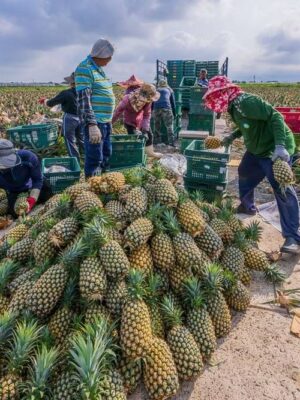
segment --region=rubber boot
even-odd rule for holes
[[[162,153],[158,153],[154,152],[154,150],[153,145],[150,145],[145,147],[145,151],[147,156],[150,157],[154,158],[159,159],[164,156],[163,155]]]

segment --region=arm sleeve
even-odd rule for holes
[[[233,140],[237,139],[238,138],[242,137],[242,133],[238,127],[237,129],[236,129],[232,132],[230,136],[232,139]]]
[[[58,94],[58,95],[51,99],[47,100],[46,105],[49,107],[53,107],[59,104],[65,103],[66,95],[63,91]]]
[[[41,167],[40,163],[36,155],[34,154],[32,154],[31,163],[31,175],[32,185],[32,189],[41,189],[43,184],[43,179]]]
[[[75,72],[75,85],[77,94],[78,108],[78,114],[81,120],[86,124],[98,124],[92,107],[91,99],[92,91],[93,77],[90,70],[85,66],[78,66]]]
[[[275,141],[275,145],[285,145],[286,139],[285,127],[284,120],[281,114],[274,109],[271,105],[258,97],[255,97],[248,102],[244,107],[242,102],[241,107],[242,113],[245,114],[246,118],[265,121],[270,121]]]
[[[172,111],[174,116],[176,116],[176,105],[174,93],[172,90],[170,96],[170,100]]]
[[[143,117],[142,126],[141,128],[147,131],[149,131],[150,127],[151,113],[151,107],[152,103],[149,103],[145,105],[143,113]]]
[[[114,114],[112,120],[112,124],[114,124],[122,115],[125,110],[128,100],[125,98],[123,98],[121,102],[118,105],[114,112]]]

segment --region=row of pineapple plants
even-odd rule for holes
[[[136,169],[122,173],[112,172],[69,187],[64,193],[52,197],[37,215],[23,219],[4,236],[0,248],[0,393],[2,399],[126,399],[142,381],[150,399],[161,400],[171,397],[178,391],[182,382],[199,376],[215,351],[218,338],[225,337],[231,331],[232,311],[245,311],[250,303],[249,286],[253,270],[275,273],[265,254],[257,246],[261,233],[259,225],[254,223],[246,227],[235,217],[230,201],[217,205],[205,202],[200,192],[190,195],[180,186],[176,185],[174,175],[155,164],[151,170]]]

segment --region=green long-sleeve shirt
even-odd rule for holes
[[[234,139],[243,136],[245,145],[249,152],[260,157],[271,157],[276,145],[284,145],[291,156],[295,151],[295,143],[293,135],[291,131],[285,123],[281,114],[277,111],[268,103],[256,96],[248,93],[243,93],[230,103],[228,111],[238,128],[233,132]]]

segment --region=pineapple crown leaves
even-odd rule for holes
[[[145,172],[140,168],[135,168],[133,169],[124,171],[123,174],[125,178],[125,183],[130,185],[134,187],[139,186],[141,186],[145,177]]]
[[[61,252],[58,259],[58,262],[68,269],[73,268],[75,263],[76,265],[80,260],[86,253],[88,249],[87,245],[84,241],[83,238],[80,238],[77,240]]]
[[[50,395],[49,390],[49,383],[51,376],[51,374],[56,366],[59,358],[59,353],[57,349],[53,347],[49,348],[44,344],[42,344],[31,358],[31,365],[29,369],[29,381],[22,385],[26,394],[30,399],[41,400],[46,398]]]
[[[0,315],[0,349],[3,347],[10,338],[12,334],[16,321],[16,315],[7,311],[4,312],[4,313]]]
[[[42,332],[42,328],[38,326],[37,322],[33,320],[25,320],[18,323],[14,332],[10,347],[10,348],[7,354],[8,364],[8,370],[13,373],[20,373],[25,366],[28,362],[29,358],[36,347],[39,341]]]
[[[113,218],[107,213],[103,212],[101,216],[94,217],[91,222],[85,225],[83,238],[85,243],[89,246],[91,254],[93,254],[97,252],[101,246],[105,245],[106,243],[110,241],[110,237],[109,232],[110,228],[113,227]]]
[[[112,332],[105,319],[101,319],[89,324],[84,325],[80,332],[75,335],[71,341],[70,358],[70,363],[74,371],[74,377],[80,388],[83,398],[90,399],[100,398],[101,390],[101,383],[107,374],[111,365],[115,359],[115,350],[113,345]]]
[[[194,191],[190,194],[190,198],[194,201],[198,202],[202,202],[201,203],[205,201],[204,193],[202,191],[196,190],[197,191]]]
[[[134,300],[143,300],[147,295],[147,289],[145,281],[145,277],[142,271],[134,269],[131,269],[128,274],[127,279],[127,284],[128,298]]]
[[[54,208],[54,213],[55,217],[60,218],[58,219],[66,218],[66,216],[68,216],[71,210],[71,200],[69,195],[65,193],[63,193],[58,201],[57,205]]]
[[[14,275],[17,271],[20,266],[18,263],[10,259],[5,259],[1,262],[0,267],[0,293],[4,293],[7,284],[11,281]]]
[[[191,277],[186,280],[183,285],[183,289],[185,294],[184,301],[187,307],[191,307],[193,309],[201,309],[204,305],[204,299],[203,295],[200,281],[195,277]]]
[[[153,303],[157,304],[160,293],[162,286],[162,280],[160,275],[155,273],[151,273],[148,277],[147,282],[147,295],[146,297],[147,303],[151,304]]]
[[[175,236],[181,232],[181,227],[179,223],[173,210],[168,210],[170,209],[163,211],[163,221],[166,227],[168,232],[174,236]]]
[[[223,272],[223,287],[225,291],[228,290],[229,290],[234,287],[237,283],[237,279],[233,273],[229,270],[228,269],[224,269]]]
[[[161,308],[163,315],[164,320],[166,323],[168,327],[172,328],[179,325],[182,325],[183,321],[183,312],[180,308],[175,306],[173,299],[169,296],[165,295],[163,299],[161,304]]]
[[[157,179],[162,179],[166,178],[166,172],[162,165],[157,161],[156,160],[153,164],[152,168],[150,172],[151,175],[153,176]]]
[[[220,266],[217,264],[213,263],[211,264],[207,264],[203,269],[203,277],[201,281],[201,286],[205,295],[213,295],[219,292],[223,291],[224,277],[224,272]]]
[[[261,239],[262,233],[262,227],[261,227],[259,222],[257,221],[253,221],[246,227],[244,229],[245,238],[249,240],[253,240],[253,241],[257,242]]]
[[[270,264],[264,271],[264,275],[266,280],[271,282],[274,284],[279,284],[285,281],[286,277],[286,275],[284,272],[280,271],[279,266],[276,264]]]
[[[76,279],[73,277],[71,277],[68,282],[66,286],[65,290],[60,302],[61,306],[71,308],[74,301],[77,295],[77,288]]]
[[[218,214],[218,218],[219,218],[226,222],[230,220],[234,215],[234,214],[231,210],[227,208],[223,208],[223,210],[222,208]]]

